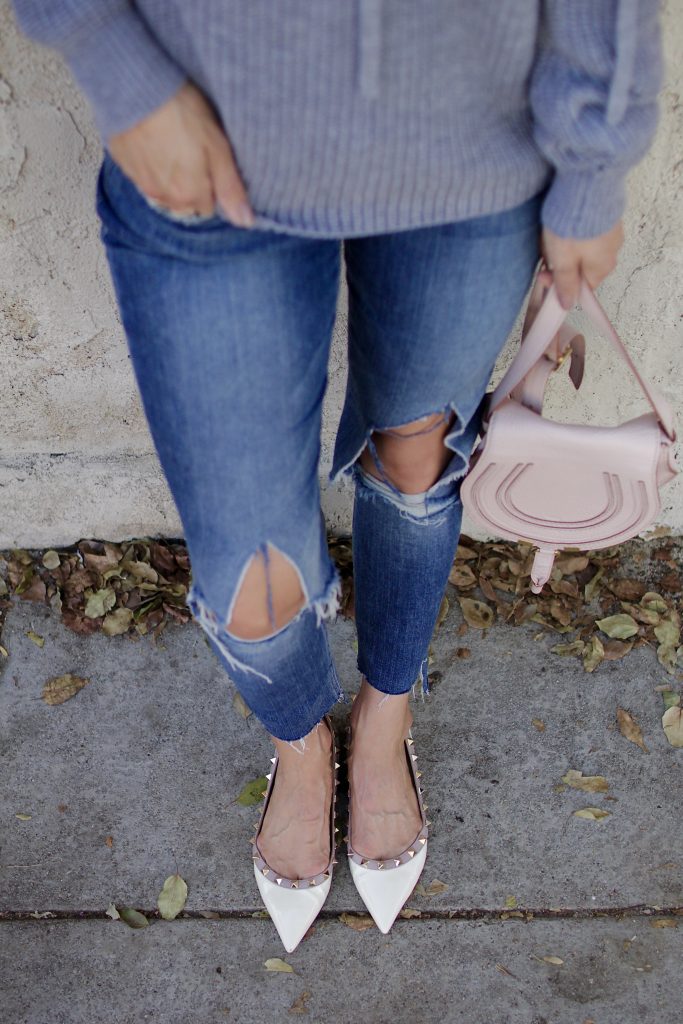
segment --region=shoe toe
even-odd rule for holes
[[[362,899],[378,927],[384,934],[388,933],[395,919],[415,887],[424,867],[428,843],[425,843],[412,860],[390,869],[370,869],[359,864],[349,857],[350,869],[354,883]]]
[[[317,885],[299,889],[285,888],[265,877],[254,865],[256,881],[264,903],[287,952],[293,952],[321,910],[331,886],[331,878]]]

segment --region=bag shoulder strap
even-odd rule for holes
[[[561,306],[553,283],[522,341],[519,351],[500,382],[488,398],[485,410],[486,421],[494,411],[529,374],[551,345],[569,312]],[[579,297],[580,304],[600,332],[610,343],[615,351],[626,363],[648,400],[662,428],[671,441],[676,440],[673,412],[669,403],[640,373],[627,350],[587,282],[582,275]],[[537,278],[534,291],[540,286]]]

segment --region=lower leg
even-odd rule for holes
[[[302,741],[284,741],[272,736],[278,760],[274,784],[259,838],[259,846],[266,861],[273,869],[288,877],[303,877],[323,871],[330,859],[330,825],[329,816],[332,797],[333,777],[331,762],[332,736],[323,719]]]
[[[384,859],[400,853],[412,842],[420,829],[422,821],[417,798],[406,758],[404,741],[413,722],[413,716],[408,704],[409,694],[387,694],[377,690],[364,677],[350,713],[351,735],[351,752],[347,761],[354,849],[364,857]]]
[[[452,496],[444,498],[442,511],[418,522],[401,514],[401,509],[363,481],[357,481],[353,536],[356,618],[359,637],[359,667],[363,673],[361,687],[351,712],[352,756],[349,766],[354,847],[362,856],[385,858],[400,854],[413,840],[421,827],[421,816],[403,742],[414,719],[408,705],[411,689],[432,634],[459,535],[461,508]],[[380,477],[382,471],[403,494],[419,494],[429,489],[442,475],[453,453],[442,443],[453,422],[454,414],[448,417],[436,415],[391,431],[374,433],[375,449],[381,464],[381,472],[369,448],[364,449],[359,462],[369,475]]]
[[[329,814],[332,796],[333,776],[331,762],[332,736],[323,718],[300,740],[282,740],[269,733],[278,759],[275,779],[259,837],[259,846],[266,863],[286,877],[303,877],[317,873],[325,868],[330,859],[330,829]],[[234,636],[243,639],[264,638],[275,629],[280,629],[299,612],[305,600],[298,575],[291,562],[275,549],[270,549],[267,560],[261,552],[253,558],[239,591],[227,627]]]

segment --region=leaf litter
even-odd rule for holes
[[[652,533],[650,540],[631,541],[616,547],[586,552],[566,550],[558,554],[550,578],[541,594],[530,593],[533,546],[524,542],[477,541],[462,534],[449,577],[464,619],[457,635],[472,627],[486,636],[493,623],[538,627],[564,637],[549,649],[557,656],[578,658],[588,674],[597,671],[604,662],[619,660],[642,646],[655,650],[659,665],[669,675],[683,680],[683,646],[681,642],[682,542],[663,529]],[[186,601],[191,579],[191,567],[185,541],[145,537],[120,543],[83,539],[69,548],[38,551],[15,549],[0,553],[0,627],[12,597],[43,604],[58,612],[65,626],[83,636],[99,631],[110,637],[124,636],[134,640],[149,634],[157,641],[168,622],[187,623],[193,618]],[[352,537],[328,533],[328,549],[341,577],[340,614],[354,618]],[[48,680],[42,696],[49,703],[63,703],[89,681],[69,674]],[[666,707],[661,724],[672,746],[683,745],[683,715],[677,705]],[[450,605],[448,595],[443,595],[435,633],[448,617]],[[234,700],[235,711],[247,719],[252,712],[242,700]],[[457,646],[452,654],[456,658],[470,657],[470,648]],[[30,630],[29,637],[38,645],[43,638]]]

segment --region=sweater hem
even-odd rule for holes
[[[312,238],[354,238],[422,229],[494,215],[509,210],[526,202],[545,191],[552,178],[552,170],[548,167],[545,172],[519,184],[517,188],[507,190],[493,189],[490,193],[478,195],[476,203],[472,199],[472,193],[464,189],[462,194],[456,194],[442,205],[440,213],[425,216],[424,211],[426,204],[422,202],[399,218],[377,219],[372,223],[358,223],[363,214],[356,211],[355,216],[344,211],[311,211],[296,222],[277,210],[260,212],[254,208],[254,223],[252,229]],[[320,227],[321,221],[326,226]]]

